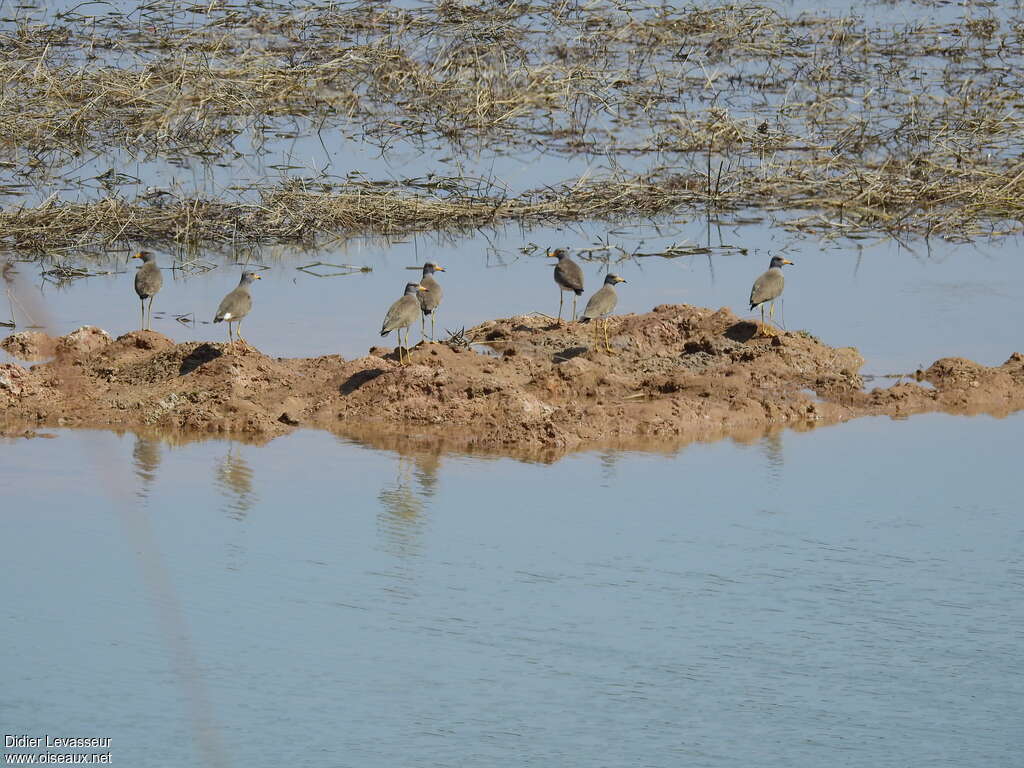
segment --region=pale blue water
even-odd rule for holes
[[[387,308],[420,273],[406,268],[433,259],[449,270],[437,276],[446,293],[436,321],[439,335],[496,318],[532,312],[558,313],[558,292],[552,278],[552,262],[541,255],[546,247],[565,245],[576,249],[585,274],[586,298],[599,287],[608,266],[583,260],[589,247],[612,245],[610,268],[629,280],[619,288],[618,313],[644,312],[661,303],[686,303],[716,309],[725,305],[742,317],[755,318],[746,306],[751,284],[776,253],[796,262],[786,269],[786,287],[779,317],[788,329],[806,329],[831,346],[856,346],[867,361],[863,371],[876,374],[910,372],[943,356],[964,356],[988,365],[1002,364],[1014,351],[1022,351],[1019,304],[1024,292],[1024,268],[1019,237],[967,244],[936,242],[929,249],[917,240],[911,253],[897,244],[822,243],[817,237],[799,237],[763,224],[709,230],[699,219],[652,227],[592,223],[524,231],[514,228],[441,238],[428,235],[397,242],[358,240],[341,249],[308,254],[273,248],[256,254],[255,261],[269,266],[253,289],[254,308],[242,326],[246,339],[269,355],[290,357],[340,354],[348,358],[363,356],[372,345],[396,343],[378,336]],[[38,274],[51,265],[19,263],[21,300],[52,333],[62,334],[89,323],[117,335],[140,327],[139,303],[132,286],[135,265],[124,265],[125,253],[106,265],[123,273],[77,280],[57,288]],[[220,299],[237,285],[240,267],[209,257],[221,268],[194,276],[166,270],[164,287],[154,303],[153,329],[179,340],[227,340],[226,326],[209,324]],[[711,255],[615,260],[635,251],[660,251],[672,244],[703,245],[730,246]],[[370,266],[373,271],[345,277],[316,278],[295,268],[316,261]],[[173,314],[188,314],[196,323],[182,326]],[[6,318],[6,300],[0,296],[0,319]],[[172,257],[160,253],[161,264],[170,266]],[[27,317],[15,307],[22,328]]]
[[[61,431],[54,440],[0,441],[0,485],[5,573],[1,725],[6,734],[111,736],[114,765],[354,766],[679,765],[1011,766],[1023,750],[1024,661],[1019,649],[1024,623],[1024,527],[1018,497],[1020,415],[1003,420],[933,415],[900,422],[874,418],[802,434],[785,432],[745,446],[726,441],[666,454],[582,453],[552,464],[369,449],[320,432],[300,432],[259,447],[216,441],[173,446],[127,434]]]
[[[174,445],[128,433],[58,431],[54,440],[0,441],[0,543],[5,569],[0,656],[0,731],[12,735],[110,737],[113,766],[591,766],[1014,766],[1024,750],[1024,659],[1019,648],[1024,625],[1024,522],[1019,511],[1020,415],[1001,420],[932,415],[899,422],[876,418],[802,434],[784,432],[745,446],[727,441],[665,453],[580,453],[550,465],[503,459],[386,451],[306,430],[261,446],[215,441]],[[828,242],[765,224],[714,227],[687,211],[657,226],[583,223],[521,231],[518,227],[393,242],[359,238],[312,254],[269,248],[251,256],[268,266],[244,328],[248,340],[271,355],[364,354],[414,266],[432,258],[449,267],[438,329],[456,329],[498,316],[558,309],[550,264],[521,248],[611,246],[613,255],[683,244],[715,246],[712,256],[625,260],[611,266],[630,281],[619,290],[621,312],[642,312],[661,302],[730,307],[745,316],[750,284],[776,252],[798,263],[786,273],[785,324],[862,351],[869,374],[908,371],[948,354],[996,365],[1021,348],[1019,315],[1024,269],[1017,238],[971,244]],[[108,152],[73,159],[66,179],[9,174],[12,204],[106,195],[97,176],[110,169],[138,178],[116,188],[130,199],[152,184],[185,195],[246,197],[248,185],[294,176],[340,178],[355,170],[377,179],[466,171],[520,191],[601,171],[602,156],[511,152],[500,147],[453,153],[444,145],[378,147],[338,129],[321,141],[298,125],[300,136],[255,147],[252,131],[239,134],[227,167],[160,154]],[[130,270],[53,287],[39,273],[57,259],[77,263],[79,254],[53,253],[43,265],[19,264],[16,319],[60,334],[90,323],[118,334],[138,327]],[[221,297],[237,283],[238,267],[205,253],[219,269],[196,276],[167,273],[153,328],[180,340],[224,338],[224,327],[206,324]],[[995,15],[1006,30],[1019,13],[1007,5],[829,2],[876,25],[946,24]],[[77,3],[0,3],[8,29],[44,21]],[[372,266],[372,273],[318,280],[294,268],[317,259]],[[135,9],[120,1],[77,6],[82,15]],[[615,161],[639,172],[666,158],[641,155]],[[599,285],[605,265],[584,261],[588,294]],[[185,326],[164,313],[192,314],[198,323]],[[102,266],[124,270],[122,252]],[[786,14],[813,7],[780,3]]]

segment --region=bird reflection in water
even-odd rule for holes
[[[766,433],[760,441],[760,445],[765,457],[767,473],[772,485],[777,485],[781,482],[785,463],[782,430],[777,429]]]
[[[133,450],[133,461],[136,474],[140,481],[140,485],[135,494],[143,501],[148,499],[152,486],[156,479],[162,456],[159,440],[153,437],[149,437],[136,434]]]
[[[600,474],[602,482],[602,487],[611,487],[616,479],[617,475],[619,461],[621,457],[621,452],[614,450],[607,450],[600,453],[599,457],[600,469]]]
[[[249,511],[259,499],[253,489],[254,473],[247,461],[239,454],[237,443],[230,443],[226,457],[215,467],[215,484],[227,501],[225,509],[230,516],[237,520],[243,520]]]
[[[258,497],[253,488],[254,473],[247,461],[243,458],[236,443],[229,443],[228,452],[215,468],[215,484],[226,502],[223,508],[232,519],[243,522],[251,508],[257,503]],[[239,528],[239,540],[228,544],[227,570],[240,571],[243,567],[247,550],[243,542],[244,528]]]
[[[393,481],[386,483],[381,489],[378,495],[379,502],[378,523],[387,549],[393,553],[404,557],[418,555],[424,524],[423,513],[426,505],[436,492],[442,452],[438,449],[398,456],[396,476]]]

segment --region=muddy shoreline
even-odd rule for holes
[[[335,355],[301,359],[271,358],[246,343],[178,343],[156,332],[138,330],[113,339],[100,329],[86,327],[58,339],[30,331],[10,335],[0,346],[16,359],[46,361],[32,365],[0,364],[0,433],[11,434],[55,426],[175,431],[198,436],[228,436],[262,442],[300,427],[321,428],[356,439],[370,435],[389,444],[440,439],[448,450],[551,454],[604,445],[679,443],[753,434],[779,427],[809,427],[873,415],[899,417],[934,411],[1002,416],[1024,408],[1024,355],[1014,352],[1002,366],[988,367],[960,358],[944,358],[893,386],[864,391],[859,371],[864,361],[855,349],[829,346],[803,332],[783,332],[773,339],[754,335],[755,327],[724,308],[716,311],[687,305],[661,305],[647,314],[618,316],[611,320],[612,355],[598,349],[589,324],[555,325],[543,315],[497,319],[467,331],[474,345],[434,344],[413,349],[411,365],[399,366],[393,349],[373,347],[368,355],[351,361]]]

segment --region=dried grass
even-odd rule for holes
[[[393,233],[560,220],[708,214],[758,208],[775,213],[788,226],[837,235],[908,232],[963,237],[1017,229],[1024,214],[1024,120],[1019,113],[1024,20],[966,17],[956,26],[871,26],[856,18],[805,15],[789,17],[755,4],[622,10],[611,4],[536,3],[512,6],[488,0],[472,4],[443,2],[415,13],[368,3],[295,8],[271,3],[188,5],[153,4],[130,16],[59,13],[40,23],[9,24],[0,42],[0,189],[12,200],[29,188],[54,184],[86,154],[123,150],[134,156],[219,164],[236,161],[238,138],[272,131],[287,118],[298,132],[336,131],[387,148],[399,144],[467,157],[480,149],[605,157],[610,170],[551,188],[510,193],[498,183],[441,175],[427,185],[406,181],[333,183],[327,178],[261,183],[250,195],[182,198],[166,206],[120,196],[115,173],[107,199],[5,208],[0,219],[7,246],[35,250],[166,240],[181,243],[309,241],[320,233]]]

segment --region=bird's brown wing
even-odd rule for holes
[[[162,288],[162,274],[158,266],[154,262],[149,262],[142,265],[136,272],[134,283],[135,290],[140,299],[148,298],[155,295]]]
[[[756,279],[752,288],[750,296],[750,304],[752,308],[764,302],[771,301],[779,296],[782,292],[784,285],[784,279],[780,270],[768,270]]]
[[[418,293],[417,299],[424,314],[428,314],[436,309],[441,302],[443,294],[441,285],[431,276],[427,275],[421,279],[420,284],[428,290]]]
[[[617,295],[610,285],[603,285],[589,300],[583,312],[582,317],[588,319],[594,319],[610,313],[613,311],[617,303]]]
[[[578,295],[582,294],[584,287],[584,278],[582,270],[579,265],[567,258],[564,258],[559,261],[555,267],[555,281],[561,286],[567,289],[572,290]]]
[[[215,321],[220,321],[225,319],[225,314],[231,313],[230,321],[238,320],[245,316],[251,308],[252,302],[249,292],[241,286],[236,288],[224,297],[215,315]]]
[[[421,311],[416,297],[409,295],[404,295],[392,304],[389,309],[381,329],[382,336],[398,328],[406,327],[412,324]]]

